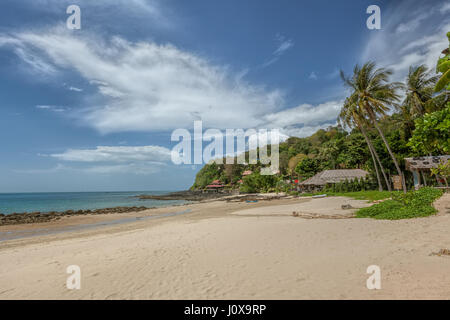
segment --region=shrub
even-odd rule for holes
[[[264,193],[276,191],[276,187],[278,183],[280,178],[276,176],[272,175],[262,175],[256,172],[248,176],[243,179],[243,183],[240,189],[241,192],[246,193],[254,193],[259,192]]]
[[[411,191],[406,194],[400,193],[392,193],[392,199],[372,206],[367,208],[360,209],[357,213],[357,217],[364,218],[384,219],[395,220],[406,219],[429,216],[436,213],[436,209],[431,205],[435,200],[442,196],[443,191],[441,190],[430,188],[423,188],[418,191]]]

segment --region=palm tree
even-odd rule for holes
[[[376,173],[379,189],[379,191],[383,191],[380,175],[378,170],[377,161],[382,173],[386,184],[389,191],[391,191],[391,187],[388,179],[378,155],[378,154],[367,134],[363,124],[366,123],[366,119],[362,118],[360,107],[353,101],[347,99],[344,105],[338,118],[338,122],[344,126],[349,128],[356,127],[359,129],[364,137],[371,155]]]
[[[432,76],[428,68],[424,64],[417,67],[410,67],[408,76],[406,80],[406,97],[402,104],[401,109],[403,115],[406,123],[406,130],[411,131],[411,121],[419,117],[423,117],[428,112],[432,112],[441,109],[445,104],[445,98],[443,94],[439,95],[434,95],[435,87],[439,79],[439,75]],[[439,185],[440,184],[440,180],[437,174],[436,179]],[[426,181],[424,174],[422,172],[425,183]],[[431,152],[429,155],[432,156]]]
[[[402,112],[406,116],[407,113],[414,118],[421,116],[433,109],[433,105],[437,102],[433,97],[435,85],[439,78],[438,76],[431,76],[431,73],[425,65],[421,65],[417,67],[410,67],[406,82],[406,96],[402,105]]]
[[[445,89],[447,89],[443,91],[450,91],[450,32],[448,32],[447,35],[449,42],[449,47],[447,48],[442,52],[442,54],[446,55],[438,60],[437,71],[441,73],[442,73],[442,75],[438,81],[435,88],[435,92],[439,92]],[[447,92],[445,92],[445,96],[447,97]]]
[[[384,116],[390,110],[390,106],[395,106],[400,99],[398,92],[404,86],[400,83],[389,83],[389,78],[393,72],[384,68],[376,69],[375,62],[369,62],[360,67],[356,65],[351,78],[345,76],[344,72],[341,70],[341,76],[346,86],[353,90],[351,99],[356,101],[364,115],[368,117],[377,130],[385,145],[387,150],[393,161],[399,176],[402,177],[402,184],[404,192],[406,192],[406,186],[401,169],[378,123],[378,116]]]

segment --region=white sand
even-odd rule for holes
[[[283,205],[271,206],[269,205],[264,207],[241,210],[231,213],[235,215],[250,216],[292,216],[292,212],[296,212],[302,214],[334,215],[347,215],[350,213],[354,213],[359,208],[367,207],[371,205],[368,201],[360,200],[356,200],[344,197],[330,197],[326,198],[309,198],[307,202]],[[350,205],[356,209],[342,210],[342,205]]]
[[[246,217],[227,214],[247,208],[247,204],[214,203],[191,205],[192,215],[171,218],[159,223],[148,221],[115,228],[107,228],[86,234],[82,232],[11,241],[0,243],[0,298],[5,299],[364,299],[383,299],[450,298],[450,257],[432,256],[428,254],[450,247],[450,214],[426,218],[400,221],[380,221],[365,219],[327,220],[305,220],[288,216]],[[81,266],[82,278],[82,290],[67,290],[65,286],[67,274],[65,268],[70,265]],[[382,273],[382,289],[373,291],[366,289],[366,268],[371,265],[379,265]],[[267,205],[291,205],[297,202],[273,201]],[[447,194],[445,199],[447,208],[450,198]]]

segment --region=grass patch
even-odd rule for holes
[[[411,191],[406,194],[400,193],[392,193],[392,200],[387,200],[381,203],[373,205],[373,206],[361,209],[356,214],[358,218],[369,218],[389,220],[393,220],[408,219],[420,217],[426,217],[434,214],[438,211],[431,205],[434,201],[442,196],[443,191],[441,190],[430,188],[423,188],[418,191]]]

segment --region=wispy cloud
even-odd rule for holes
[[[225,67],[214,65],[204,58],[179,49],[172,45],[160,45],[150,42],[131,43],[121,38],[103,39],[85,32],[77,36],[67,32],[64,27],[38,32],[18,33],[11,37],[10,43],[14,43],[35,56],[43,59],[53,67],[59,69],[70,69],[78,73],[98,89],[98,94],[103,98],[100,105],[98,97],[94,97],[92,105],[72,114],[83,123],[93,127],[104,133],[126,131],[167,131],[176,128],[188,128],[192,126],[195,114],[200,115],[206,126],[220,128],[227,128],[231,125],[240,128],[254,127],[259,124],[262,115],[275,111],[281,107],[283,102],[283,93],[279,90],[268,90],[261,86],[246,83]]]
[[[445,3],[440,9],[440,12],[444,14],[445,13],[449,12],[450,10],[450,3],[449,2]]]
[[[40,169],[13,169],[12,171],[16,173],[25,174],[43,174],[54,173],[69,169],[69,168],[61,164],[57,164],[56,166],[50,168]]]
[[[312,80],[317,80],[318,78],[317,74],[313,71],[314,72],[311,72],[308,78]]]
[[[70,149],[62,153],[48,155],[51,157],[66,161],[79,162],[113,162],[120,163],[134,161],[158,163],[165,163],[171,160],[171,151],[166,148],[158,146],[99,146],[94,149]]]
[[[49,169],[28,170],[20,172],[37,173],[54,172],[66,170],[67,171],[76,171],[85,173],[106,174],[128,173],[135,174],[152,174],[158,172],[171,162],[171,151],[165,147],[150,145],[152,146],[101,146],[91,149],[69,149],[61,153],[51,154],[39,154],[39,156],[52,158],[73,164],[69,166],[61,164]]]
[[[400,33],[409,32],[416,30],[420,25],[422,21],[430,17],[431,13],[432,12],[428,12],[426,13],[422,13],[418,14],[415,18],[403,23],[399,24],[396,29],[396,33]]]
[[[66,8],[70,5],[75,4],[80,6],[82,10],[88,10],[92,13],[113,9],[119,12],[123,15],[131,15],[135,17],[142,16],[158,20],[158,22],[166,24],[169,23],[168,19],[165,19],[163,10],[162,1],[158,0],[97,0],[93,1],[89,0],[79,0],[75,1],[71,0],[35,0],[31,1],[25,0],[15,0],[17,1],[26,3],[27,6],[33,6],[35,11],[44,10],[47,12],[52,11],[60,13],[62,9]]]
[[[278,45],[276,49],[272,54],[271,58],[264,62],[262,66],[264,68],[269,66],[273,64],[279,60],[283,54],[293,47],[295,45],[294,44],[293,40],[289,39],[288,39],[282,35],[278,34],[277,34],[275,38],[275,42],[276,41]]]
[[[50,105],[36,105],[36,108],[41,110],[45,110],[55,112],[64,112],[70,110],[70,108],[58,106]]]
[[[279,45],[278,47],[273,54],[276,55],[280,55],[282,54],[294,46],[294,44],[293,40],[285,38],[284,36],[278,34],[276,37],[277,42],[278,40]]]
[[[450,16],[444,13],[448,10],[448,4],[444,4],[437,2],[425,2],[416,0],[393,2],[389,13],[384,20],[383,30],[371,32],[370,37],[366,45],[361,58],[362,63],[370,60],[374,60],[381,66],[393,69],[394,73],[393,80],[399,81],[403,81],[407,74],[410,66],[424,64],[434,70],[437,60],[442,50],[449,45],[446,34],[450,29]],[[419,8],[416,10],[411,10],[411,8]]]
[[[337,121],[337,117],[343,104],[343,101],[331,101],[319,105],[303,104],[293,108],[288,109],[278,112],[266,115],[264,119],[267,125],[276,128],[281,128],[283,134],[290,136],[304,137],[312,134],[318,130],[332,125],[336,125]]]
[[[83,92],[83,89],[71,86],[68,88],[70,91],[80,92]]]

